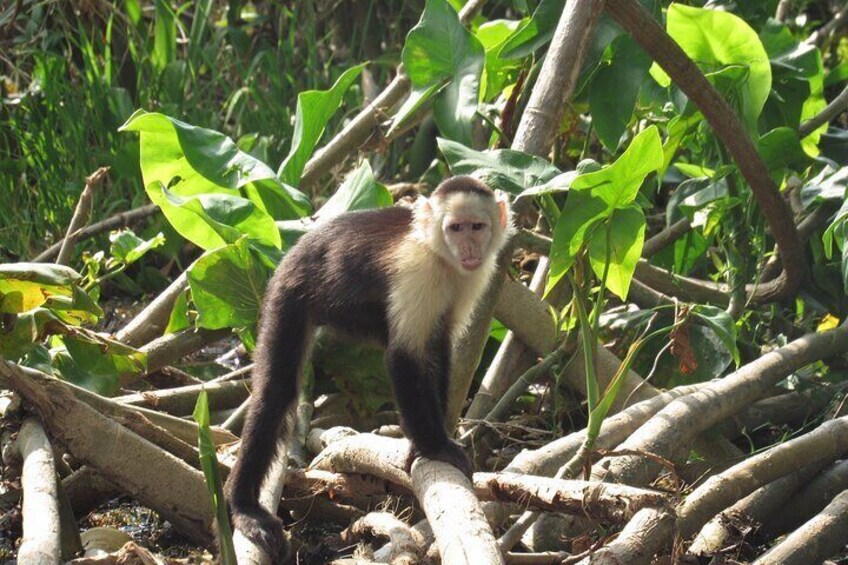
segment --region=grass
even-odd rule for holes
[[[30,257],[60,237],[69,221],[86,176],[103,164],[112,167],[109,182],[97,199],[93,221],[143,202],[138,165],[138,144],[133,136],[116,133],[117,127],[137,108],[159,111],[195,125],[217,129],[233,137],[241,147],[276,167],[288,150],[297,93],[307,89],[326,88],[348,67],[370,57],[378,85],[395,65],[403,37],[419,15],[416,7],[333,0],[295,3],[293,7],[260,5],[261,11],[244,2],[203,0],[178,2],[163,0],[66,3],[59,0],[25,0],[6,3],[0,10],[0,218],[0,260],[20,260]],[[355,108],[362,99],[358,89],[351,90],[348,108]]]

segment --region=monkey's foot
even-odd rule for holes
[[[289,545],[282,521],[263,509],[257,508],[252,510],[233,514],[232,518],[234,529],[239,531],[248,539],[262,548],[268,555],[273,563],[282,563],[288,558],[289,550]]]
[[[473,470],[472,464],[465,450],[460,444],[450,438],[446,443],[437,449],[432,451],[423,452],[411,444],[406,463],[406,471],[410,472],[412,464],[417,458],[422,456],[429,459],[441,461],[449,464],[455,467],[466,475],[469,479],[472,478]]]

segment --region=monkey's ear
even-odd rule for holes
[[[496,191],[496,202],[498,206],[500,217],[500,223],[502,228],[506,228],[509,221],[510,213],[508,200],[508,196],[504,193],[500,191]]]
[[[433,210],[431,205],[429,199],[423,196],[419,196],[415,204],[415,220],[425,231],[429,228],[431,220],[433,216]]]

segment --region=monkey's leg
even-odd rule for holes
[[[285,416],[296,401],[299,374],[308,344],[310,327],[306,313],[296,302],[283,296],[271,296],[266,305],[266,316],[260,332],[252,378],[252,396],[243,431],[239,455],[227,482],[227,497],[235,528],[249,539],[260,545],[274,558],[283,555],[287,548],[282,522],[275,516],[259,505],[259,491],[277,450],[278,440],[285,432]]]
[[[470,477],[472,469],[469,459],[463,448],[449,437],[445,429],[444,416],[440,397],[441,379],[434,379],[425,368],[428,362],[401,348],[390,347],[387,353],[387,363],[393,386],[395,398],[401,413],[403,429],[413,445],[407,464],[409,468],[418,455],[452,464]]]

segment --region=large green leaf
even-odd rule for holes
[[[551,265],[546,289],[550,290],[564,275],[573,264],[579,252],[600,234],[606,239],[606,232],[599,223],[605,220],[610,220],[616,210],[629,208],[635,200],[641,185],[647,175],[660,169],[663,164],[663,151],[657,127],[651,126],[636,136],[627,149],[614,163],[599,170],[581,174],[571,181],[569,195],[554,229],[551,253]],[[629,284],[628,271],[632,277],[631,264],[633,254],[640,255],[644,234],[632,233],[635,240],[617,232],[610,232],[610,238],[614,235],[613,248],[617,250],[610,258],[610,269],[617,261],[616,281],[608,281],[608,287],[614,292],[626,291]],[[640,224],[633,212],[622,212],[622,217],[631,229]],[[598,260],[598,243],[594,243],[594,251],[590,248],[593,264]],[[603,243],[604,261],[606,256],[606,243]]]
[[[520,27],[505,41],[498,56],[505,59],[520,58],[528,56],[550,41],[565,5],[565,0],[541,0],[530,18],[524,21]]]
[[[281,248],[281,238],[273,218],[251,201],[233,194],[217,193],[200,194],[184,197],[176,195],[157,182],[147,187],[147,192],[153,202],[160,207],[168,220],[181,235],[205,250],[209,250],[233,243],[245,235],[253,242],[261,246]]]
[[[54,364],[64,379],[103,395],[113,395],[120,387],[121,380],[140,375],[146,368],[147,358],[146,354],[115,341],[107,339],[92,332],[81,333],[77,331],[71,335],[64,335],[61,339],[67,353],[60,350],[54,353]]]
[[[728,12],[687,6],[675,3],[669,6],[667,14],[667,31],[690,58],[696,62],[704,72],[711,73],[732,66],[741,66],[744,70],[744,79],[737,82],[732,93],[723,93],[732,101],[736,101],[736,108],[750,133],[756,133],[757,120],[770,92],[772,79],[769,58],[757,34],[744,20]],[[656,66],[651,73],[656,77],[663,76],[666,84],[668,80]]]
[[[572,266],[579,252],[587,238],[587,232],[599,224],[611,211],[609,205],[602,199],[593,194],[589,189],[579,191],[570,191],[568,198],[555,227],[551,246],[550,265],[550,271],[546,288],[546,293],[552,289]]]
[[[390,139],[396,132],[401,130],[407,126],[410,122],[411,118],[415,117],[420,108],[432,102],[441,90],[447,86],[447,82],[437,82],[427,87],[413,88],[410,94],[392,118],[392,122],[386,134]]]
[[[278,173],[280,178],[283,182],[293,186],[297,186],[304,168],[314,149],[324,132],[327,123],[340,106],[344,95],[365,67],[365,63],[347,69],[328,90],[313,90],[301,92],[298,96],[294,129],[291,147],[288,155],[280,166]]]
[[[481,86],[483,100],[491,100],[497,97],[507,85],[512,83],[511,76],[521,65],[520,61],[503,59],[497,56],[507,39],[519,26],[521,22],[510,20],[493,20],[482,24],[477,28],[475,35],[485,50],[485,70]]]
[[[774,76],[772,91],[767,109],[784,119],[778,123],[773,117],[766,125],[769,130],[783,126],[795,129],[804,121],[819,113],[827,104],[823,94],[824,80],[824,70],[821,53],[816,46],[796,40],[788,26],[770,19],[761,32],[760,36],[771,63]],[[822,135],[827,129],[827,124],[823,124],[800,141],[807,156],[815,157],[819,154],[818,144]]]
[[[454,141],[438,138],[437,143],[453,175],[472,174],[493,189],[498,189],[517,195],[528,188],[546,183],[559,175],[560,171],[546,160],[533,155],[508,149],[477,151]]]
[[[757,149],[768,169],[773,173],[778,173],[786,169],[798,172],[802,171],[809,165],[810,161],[801,144],[796,130],[788,127],[778,127],[761,136],[757,142]]]
[[[602,228],[594,230],[588,244],[590,265],[600,281],[606,273],[606,287],[622,300],[626,299],[632,278],[643,247],[646,222],[644,214],[637,205],[630,206],[613,210]]]
[[[128,229],[110,233],[109,239],[111,244],[110,251],[113,257],[128,265],[135,262],[145,255],[149,251],[165,244],[165,236],[160,232],[155,236],[148,240],[144,240],[135,235],[135,233]]]
[[[388,189],[374,178],[369,162],[365,160],[358,169],[348,176],[344,182],[319,211],[317,216],[323,220],[348,211],[361,210],[391,206],[393,202],[392,196]]]
[[[438,85],[448,83],[436,96],[434,104],[434,118],[441,133],[445,136],[468,145],[472,144],[472,120],[476,114],[479,95],[481,74],[485,64],[485,53],[480,41],[461,24],[455,11],[445,0],[427,0],[421,19],[407,36],[402,53],[404,68],[411,80],[415,92],[432,91]]]
[[[621,137],[631,119],[638,95],[651,64],[651,59],[638,45],[630,35],[623,35],[616,38],[610,46],[611,56],[610,60],[599,68],[589,86],[589,107],[593,126],[600,140],[610,152],[615,152],[619,145]]]
[[[44,304],[46,300],[52,296],[64,296],[69,297],[73,295],[72,284],[81,278],[77,272],[68,267],[46,263],[14,263],[0,265],[0,313],[14,314],[27,311]]]
[[[241,151],[230,138],[216,131],[196,127],[158,113],[149,113],[139,110],[132,115],[118,131],[136,131],[140,133],[140,161],[144,186],[149,187],[154,183],[161,183],[177,196],[186,197],[202,194],[223,194],[245,197],[276,219],[294,219],[308,214],[311,209],[309,199],[302,193],[282,183],[272,169],[254,157]]]
[[[663,151],[658,129],[654,126],[650,126],[635,136],[626,150],[615,162],[599,171],[579,175],[571,184],[571,190],[591,189],[596,195],[605,200],[611,209],[627,206],[635,200],[641,185],[647,175],[660,169],[663,164]]]
[[[268,272],[263,265],[252,253],[244,238],[237,242],[207,253],[196,261],[187,273],[193,299],[198,311],[197,323],[200,327],[211,329],[232,328],[241,330],[254,327],[257,319],[262,298],[267,281]]]

